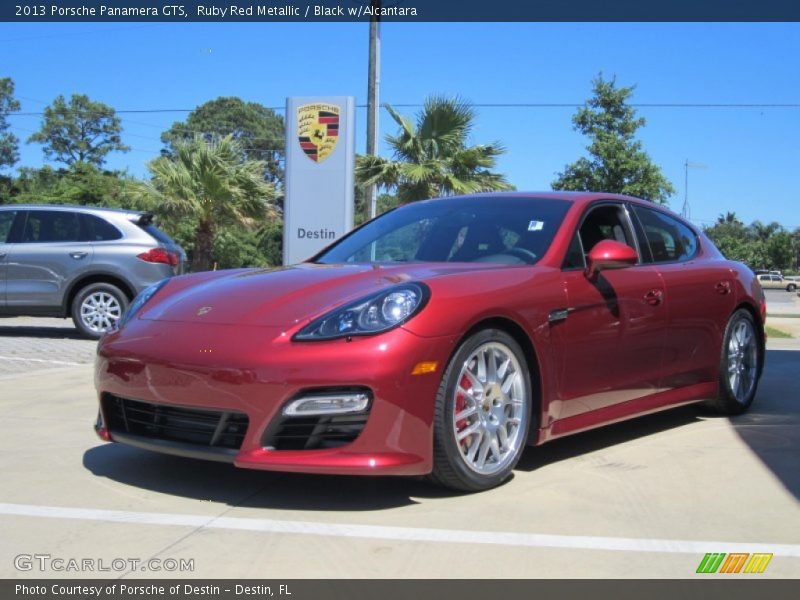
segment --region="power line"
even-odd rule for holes
[[[628,106],[635,108],[695,108],[718,109],[800,109],[800,103],[629,103]],[[548,102],[541,103],[474,103],[469,106],[476,108],[573,108],[586,106],[585,102],[560,103]],[[197,107],[191,108],[135,109],[128,109],[114,110],[114,114],[156,114],[179,113],[190,113],[195,111]],[[44,116],[44,111],[28,112],[13,111],[6,113],[6,116]],[[418,103],[400,103],[396,104],[388,103],[397,108],[422,108],[426,104]],[[275,111],[285,111],[285,106],[271,106],[265,108]],[[368,105],[360,104],[355,107],[364,110]],[[95,113],[100,116],[108,115],[107,111]],[[87,116],[94,113],[86,112]]]

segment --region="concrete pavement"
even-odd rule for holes
[[[455,495],[409,479],[306,476],[246,471],[223,465],[165,456],[98,441],[90,428],[96,413],[91,366],[94,344],[55,331],[7,330],[0,321],[0,355],[49,361],[9,367],[1,357],[0,404],[5,414],[0,423],[0,577],[134,577],[173,576],[251,578],[329,577],[692,577],[705,552],[775,552],[763,577],[800,577],[800,405],[795,377],[800,354],[770,345],[765,374],[752,412],[733,419],[716,417],[691,406],[600,429],[527,450],[512,480],[498,489],[475,495]],[[162,573],[127,569],[97,573],[19,571],[14,565],[15,556],[40,553],[67,559],[159,559],[194,560],[194,572]]]

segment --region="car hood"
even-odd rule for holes
[[[273,269],[242,270],[184,277],[172,280],[140,313],[139,318],[146,320],[289,327],[308,320],[355,299],[406,281],[422,281],[451,274],[482,270],[496,269],[498,265],[475,263],[465,264],[443,263],[383,265],[363,264],[328,265],[304,263],[295,266]]]

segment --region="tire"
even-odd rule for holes
[[[744,309],[739,309],[730,318],[724,334],[719,368],[718,397],[710,404],[719,413],[725,415],[735,415],[744,413],[751,405],[755,397],[763,363],[763,343],[757,331],[755,322],[751,313]]]
[[[531,422],[532,404],[531,378],[524,355],[518,343],[504,331],[496,329],[484,329],[467,338],[456,351],[444,374],[437,394],[434,421],[433,470],[429,477],[432,482],[454,490],[472,492],[485,490],[499,485],[510,476],[525,447]],[[464,415],[456,420],[456,414]]]
[[[789,284],[787,287],[787,291],[792,292],[796,290],[797,288],[798,287],[794,284]]]
[[[129,303],[127,296],[120,288],[108,283],[92,283],[82,288],[74,297],[71,308],[71,316],[76,327],[83,336],[92,339],[99,339],[106,332],[114,329],[127,308]]]

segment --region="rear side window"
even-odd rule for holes
[[[675,219],[663,213],[640,206],[634,204],[633,208],[642,226],[646,240],[642,240],[642,245],[649,246],[654,263],[681,262],[694,258],[698,254],[699,246],[696,234],[687,226]]]
[[[5,243],[8,241],[12,226],[14,222],[14,219],[17,213],[16,211],[0,211],[0,243]]]
[[[103,219],[94,215],[88,214],[83,214],[82,217],[85,230],[85,239],[90,242],[109,241],[117,240],[122,238],[121,232],[115,227]]]
[[[30,210],[28,214],[22,239],[23,243],[73,242],[81,240],[79,219],[77,214],[73,212],[62,211]]]
[[[152,224],[142,225],[140,223],[139,227],[145,231],[159,242],[166,245],[175,245],[175,242],[165,233]]]

